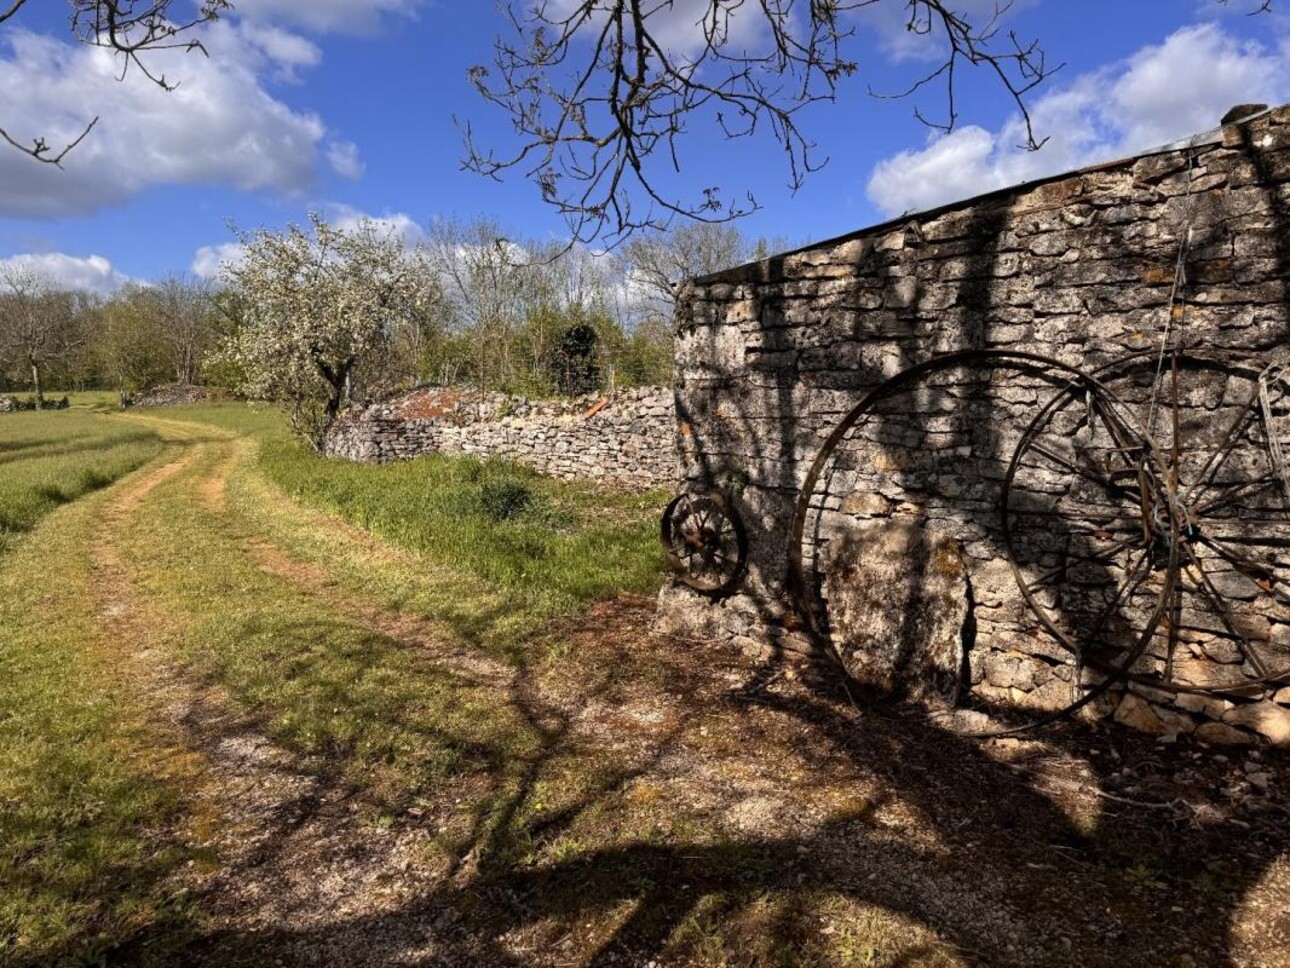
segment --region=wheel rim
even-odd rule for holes
[[[957,391],[959,401],[985,406],[984,413],[974,413],[969,405],[959,421],[973,443],[963,460],[978,458],[972,433],[990,421],[991,410],[962,389],[984,380],[989,391],[1011,390],[1018,381],[1035,388],[1035,401],[1045,401],[1073,385],[1092,387],[1114,403],[1114,394],[1102,388],[1096,376],[1036,354],[1002,351],[965,351],[941,356],[909,369],[881,384],[844,416],[824,443],[808,471],[794,513],[790,570],[791,591],[804,623],[826,647],[837,653],[829,623],[829,611],[821,593],[819,535],[831,499],[828,478],[835,473],[836,452],[852,434],[867,435],[867,421],[883,412],[914,415],[915,423],[924,416],[929,397],[934,403],[940,380]],[[1051,715],[1044,713],[1020,728],[996,730],[992,735],[1035,728],[1068,715],[1095,700],[1128,674],[1130,666],[1137,661],[1163,616],[1176,571],[1176,555],[1166,553],[1153,596],[1143,602],[1140,633],[1118,656],[1120,663],[1106,662],[1093,682],[1081,683],[1079,675],[1069,675],[1073,699]],[[943,501],[958,523],[980,524],[982,529],[975,541],[979,548],[987,543],[995,548],[988,557],[998,557],[1000,500],[999,485],[1014,449],[1003,442],[1018,436],[999,433],[987,455],[992,464],[989,502],[975,495]],[[1077,638],[1063,654],[1079,669],[1084,648]],[[898,472],[892,487],[903,493],[909,477],[906,469]],[[1121,430],[1126,439],[1141,440],[1127,420]],[[941,528],[947,521],[938,518],[930,527]],[[1153,447],[1143,442],[1144,450],[1154,458]],[[901,399],[904,394],[913,402],[907,408]]]

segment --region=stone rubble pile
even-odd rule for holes
[[[210,391],[205,387],[183,384],[166,384],[143,392],[128,399],[129,406],[140,407],[158,407],[205,403],[211,399]]]

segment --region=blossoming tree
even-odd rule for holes
[[[312,214],[308,229],[293,225],[281,233],[262,229],[242,235],[243,257],[225,268],[225,281],[238,294],[239,324],[227,338],[222,355],[240,375],[240,391],[254,397],[283,403],[293,430],[319,448],[327,430],[350,396],[357,367],[383,350],[399,326],[431,302],[438,285],[407,250],[399,236],[367,221],[344,232]]]

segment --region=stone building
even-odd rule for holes
[[[1087,709],[1157,733],[1192,733],[1210,742],[1290,742],[1290,681],[1261,681],[1290,665],[1290,526],[1280,458],[1266,443],[1290,432],[1285,380],[1270,365],[1290,352],[1290,107],[1284,105],[1143,155],[999,191],[699,279],[680,298],[676,333],[678,429],[686,487],[727,493],[747,532],[747,565],[728,594],[701,594],[676,581],[659,597],[662,624],[691,635],[733,637],[750,649],[835,650],[872,686],[943,694],[958,688],[999,723],[1064,707],[1090,683],[1125,665],[1138,681],[1117,686]],[[883,381],[939,355],[958,352],[955,364],[927,370],[854,412]]]

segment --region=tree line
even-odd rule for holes
[[[114,389],[128,395],[165,383],[204,384],[283,403],[300,434],[316,441],[342,408],[421,384],[466,386],[533,396],[555,396],[671,382],[671,319],[679,283],[768,253],[771,243],[749,241],[735,226],[688,223],[664,233],[636,236],[611,254],[557,241],[516,240],[493,219],[436,220],[412,246],[386,223],[366,220],[340,227],[314,215],[306,226],[239,233],[240,251],[216,282],[175,275],[149,283],[128,283],[107,297],[58,289],[31,270],[12,263],[0,271],[0,390],[31,392],[39,402],[50,389]]]

